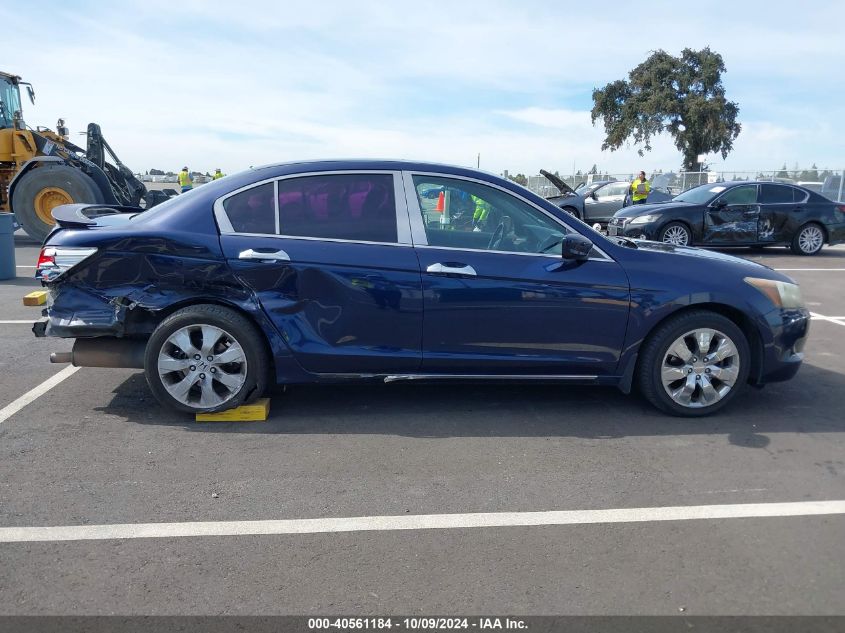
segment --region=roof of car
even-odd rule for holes
[[[430,171],[440,171],[445,169],[449,171],[470,171],[500,178],[500,175],[473,167],[426,161],[418,161],[405,159],[385,158],[327,158],[273,163],[252,167],[251,170],[280,170],[287,171],[287,168],[314,166],[318,172],[337,169],[372,169]]]

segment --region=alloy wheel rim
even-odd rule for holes
[[[162,385],[172,397],[182,404],[197,409],[206,409],[223,405],[236,396],[244,385],[247,374],[247,363],[245,351],[238,341],[228,332],[218,327],[206,324],[194,324],[179,329],[169,336],[160,349],[157,361],[157,368]]]
[[[660,369],[661,379],[664,390],[674,402],[686,408],[703,408],[717,403],[727,396],[738,379],[740,367],[739,352],[734,342],[726,335],[718,330],[707,328],[699,328],[688,332],[679,337],[670,345],[663,358]]]
[[[822,247],[823,241],[823,236],[821,231],[818,227],[810,226],[802,230],[798,239],[800,249],[806,253],[813,253],[817,251]]]
[[[663,242],[666,243],[683,246],[687,245],[689,241],[689,234],[683,227],[677,226],[672,226],[664,233]]]

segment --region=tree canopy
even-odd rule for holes
[[[651,149],[651,139],[665,131],[671,135],[683,157],[683,169],[696,170],[698,154],[719,152],[725,159],[742,127],[737,121],[739,110],[737,103],[726,100],[722,79],[725,68],[722,56],[706,47],[699,51],[686,48],[678,58],[661,50],[653,52],[646,60],[631,71],[627,80],[616,80],[593,92],[592,122],[603,119],[606,136],[601,149],[616,150],[629,141],[644,147],[639,150],[640,156]]]

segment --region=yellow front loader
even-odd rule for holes
[[[99,125],[92,123],[87,127],[87,150],[68,142],[68,130],[60,118],[55,131],[40,126],[33,130],[23,120],[19,86],[25,86],[30,100],[34,104],[35,95],[32,86],[18,76],[0,72],[0,211],[13,211],[17,223],[33,238],[42,241],[54,226],[51,209],[62,204],[79,203],[93,203],[137,207],[142,204],[148,208],[168,198],[168,194],[158,191],[149,191],[117,157],[102,135]]]

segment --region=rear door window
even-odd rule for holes
[[[287,236],[392,243],[397,242],[397,226],[393,176],[389,174],[332,174],[289,178],[278,180],[279,233]]]
[[[239,233],[276,234],[276,218],[275,205],[273,197],[273,183],[266,183],[240,192],[227,198],[223,203],[224,210],[234,231]]]
[[[770,204],[793,203],[794,199],[793,188],[788,186],[773,184],[762,184],[761,189],[759,202],[763,204]]]

